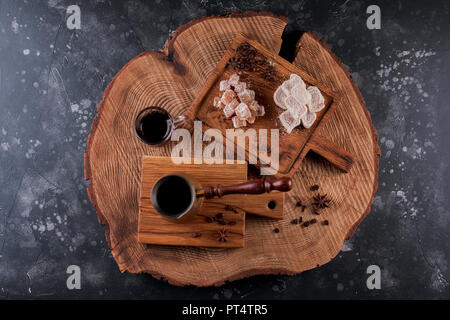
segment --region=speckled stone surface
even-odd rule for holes
[[[446,1],[386,1],[381,4],[382,30],[368,30],[366,8],[373,3],[361,1],[247,1],[78,1],[27,1],[1,0],[0,5],[0,298],[113,298],[184,299],[207,298],[217,299],[378,298],[450,298],[450,173],[449,168],[450,146],[450,4]],[[230,283],[218,288],[175,287],[146,275],[121,274],[105,242],[104,229],[97,222],[96,214],[86,194],[83,173],[83,155],[90,126],[105,87],[124,64],[144,50],[156,50],[162,47],[169,33],[192,19],[207,15],[245,10],[267,10],[288,16],[291,20],[286,30],[286,39],[294,40],[299,30],[310,30],[323,37],[347,66],[360,88],[379,134],[381,149],[379,187],[371,212],[335,259],[328,264],[297,276],[258,276]],[[81,30],[69,30],[66,26],[66,7],[79,3],[81,10]],[[81,290],[68,290],[66,269],[70,264],[81,267]],[[368,265],[378,265],[381,269],[381,290],[369,290],[366,285]]]

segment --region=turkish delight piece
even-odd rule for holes
[[[231,75],[228,81],[231,86],[236,86],[239,82],[239,75],[235,73],[232,75]]]
[[[279,87],[278,87],[274,94],[273,98],[276,105],[283,109],[286,109],[286,104],[285,106],[284,101],[287,97],[286,93],[282,90],[281,86]]]
[[[240,82],[234,86],[234,91],[239,94],[240,93],[244,91],[247,87],[247,84],[244,82]]]
[[[265,109],[263,105],[257,104],[256,115],[257,117],[261,117],[265,115]]]
[[[227,118],[229,118],[234,115],[235,111],[235,107],[234,109],[231,105],[232,104],[228,104],[223,108],[223,112]]]
[[[222,80],[221,82],[220,80],[219,89],[220,91],[224,91],[228,89],[230,89],[230,85],[228,81],[226,80]]]
[[[239,128],[245,126],[246,126],[246,120],[240,120],[238,116],[234,116],[232,119],[233,124],[234,128]]]
[[[256,118],[256,111],[255,111],[251,109],[250,110],[251,116],[245,120],[249,123],[252,124],[255,122]]]
[[[264,116],[265,112],[265,110],[263,106],[259,104],[255,99],[250,105],[249,103],[249,109],[253,111],[257,117]]]
[[[292,79],[296,81],[297,82],[298,82],[303,79],[298,75],[293,73],[290,75],[290,79]]]
[[[258,107],[258,102],[255,100],[254,100],[249,104],[248,105],[249,109],[253,111],[256,111]]]
[[[237,95],[239,96],[239,97],[242,103],[243,102],[247,104],[250,104],[255,98],[255,91],[249,89],[245,89]]]
[[[296,103],[298,103],[296,99],[291,95],[287,96],[286,97],[284,100],[284,104],[286,107],[286,109],[292,108]]]
[[[313,124],[315,121],[317,117],[315,112],[307,112],[302,118],[301,120],[303,127],[308,128],[310,128]]]
[[[213,106],[216,108],[220,109],[224,106],[223,105],[221,101],[221,98],[217,97],[214,98]]]
[[[297,84],[292,90],[292,96],[299,102],[306,105],[310,105],[311,101],[311,95],[306,88],[300,84]]]
[[[231,89],[226,89],[228,90],[225,90],[221,98],[222,103],[226,105],[227,105],[234,99],[236,95],[235,94]]]
[[[298,84],[294,79],[289,79],[285,81],[284,81],[282,85],[281,86],[282,89],[286,95],[290,95],[292,90],[294,87],[294,86]]]
[[[232,101],[228,104],[234,111],[239,104],[239,102],[236,98],[232,100]]]
[[[306,88],[306,85],[303,80],[299,75],[295,74],[291,74],[290,76],[290,80],[293,82],[293,86],[300,85]]]
[[[311,112],[318,112],[324,108],[325,106],[324,102],[324,98],[318,88],[314,86],[311,86],[306,90],[310,93],[311,97],[311,101],[308,105]]]
[[[292,114],[290,110],[285,110],[279,117],[279,118],[283,127],[284,127],[287,132],[287,133],[291,133],[294,128],[300,124],[300,123],[296,117]]]
[[[245,120],[251,117],[252,115],[250,110],[247,104],[246,104],[242,102],[236,107],[235,111],[236,115],[242,120]]]
[[[255,98],[255,92],[254,90],[246,89],[243,91],[246,92],[251,98],[253,101]]]
[[[308,111],[306,105],[299,102],[292,96],[288,96],[285,100],[285,104],[287,108],[297,120],[300,120],[306,113]]]

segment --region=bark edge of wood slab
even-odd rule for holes
[[[146,273],[175,285],[218,286],[230,281],[261,274],[297,274],[327,263],[338,254],[345,240],[351,237],[357,226],[369,212],[377,188],[378,168],[380,153],[377,134],[361,94],[345,66],[318,37],[308,32],[303,33],[297,44],[293,63],[340,94],[342,104],[333,114],[320,133],[357,157],[350,172],[345,174],[319,158],[306,156],[301,165],[293,176],[293,191],[284,194],[286,203],[283,220],[248,217],[246,224],[245,248],[235,249],[217,249],[186,247],[173,247],[139,244],[136,235],[139,205],[139,178],[143,155],[170,156],[170,145],[157,149],[146,146],[136,140],[131,124],[139,111],[149,105],[159,105],[175,116],[183,113],[193,100],[237,33],[242,33],[276,52],[279,51],[287,19],[267,12],[244,12],[225,16],[212,16],[193,21],[181,27],[171,36],[162,52],[144,52],[126,64],[107,87],[98,108],[87,141],[87,148],[84,159],[84,176],[90,182],[87,193],[97,213],[99,223],[105,226],[105,235],[112,254],[121,272]],[[315,194],[309,188],[315,184],[320,185],[320,192],[328,194],[331,204],[320,216],[313,215],[308,209],[301,213],[294,204],[299,199],[307,200]],[[316,218],[319,222],[307,228],[291,225],[290,221],[300,215],[305,219]],[[321,226],[320,219],[328,219],[329,226]],[[280,232],[275,234],[273,228],[278,228]]]
[[[208,199],[212,198],[216,196],[220,198],[220,197],[231,194],[256,194],[269,193],[274,190],[282,192],[289,192],[292,188],[292,180],[288,177],[282,177],[275,180],[271,181],[267,179],[263,179],[248,181],[240,184],[228,186],[216,185],[218,186],[204,186],[204,196]]]

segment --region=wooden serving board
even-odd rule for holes
[[[85,155],[85,176],[90,182],[87,192],[97,212],[99,222],[105,226],[105,234],[113,256],[121,272],[148,273],[177,285],[210,286],[259,274],[296,274],[327,263],[339,253],[345,239],[350,238],[359,224],[369,212],[377,187],[379,151],[376,132],[359,91],[343,64],[320,39],[308,32],[303,34],[296,45],[294,64],[338,94],[340,98],[335,110],[319,133],[356,156],[352,170],[345,174],[320,158],[307,155],[293,176],[293,190],[286,195],[283,221],[246,215],[245,247],[231,249],[150,245],[139,243],[137,237],[141,168],[143,155],[170,156],[173,143],[157,149],[141,143],[134,134],[133,121],[140,110],[150,105],[159,105],[175,116],[185,113],[238,33],[258,42],[275,53],[279,52],[287,18],[266,12],[245,12],[219,16],[205,17],[182,26],[172,35],[161,52],[146,51],[126,64],[107,87],[92,126]],[[295,204],[298,200],[309,201],[314,194],[309,188],[314,184],[321,186],[318,192],[326,193],[331,200],[330,207],[319,216],[314,216],[308,208],[303,213]],[[319,223],[307,228],[291,224],[291,220],[300,216],[305,220],[315,217],[320,221],[327,218],[329,225],[324,227]],[[276,227],[280,233],[273,233]]]
[[[245,81],[256,94],[256,100],[265,107],[265,116],[257,117],[255,122],[241,129],[255,129],[257,135],[260,129],[266,129],[270,135],[272,129],[279,129],[279,168],[275,168],[275,173],[292,176],[307,153],[303,150],[315,149],[338,167],[347,172],[353,164],[353,156],[323,137],[319,137],[317,133],[324,124],[337,104],[338,98],[336,94],[312,77],[280,56],[265,48],[258,42],[250,40],[242,34],[238,34],[231,45],[217,65],[215,69],[206,81],[204,86],[193,102],[188,111],[190,118],[202,121],[207,127],[220,130],[226,139],[226,129],[233,129],[231,118],[226,118],[222,110],[213,107],[214,98],[222,96],[219,87],[220,81],[229,79],[232,74],[236,73],[240,75],[241,81]],[[325,100],[325,106],[320,112],[316,113],[317,118],[311,128],[297,127],[289,134],[285,131],[278,118],[284,110],[274,104],[273,96],[275,91],[284,81],[289,79],[292,73],[299,75],[308,86],[315,86],[319,88]],[[229,63],[230,59],[237,57],[237,49],[246,43],[264,57],[264,60],[272,64],[274,68],[273,80],[267,80],[264,73],[256,71],[245,71],[233,68]],[[256,147],[253,156],[258,160],[257,167],[270,165],[270,156],[263,156]],[[249,160],[250,144],[244,139],[234,139],[238,146],[245,149]],[[267,150],[271,151],[271,139],[269,135],[267,139]],[[318,144],[327,146],[328,153],[323,153],[323,148],[319,148]]]
[[[183,246],[226,247],[243,247],[245,240],[245,213],[248,212],[266,216],[278,218],[282,217],[283,209],[284,193],[278,192],[273,192],[269,194],[255,195],[231,195],[221,198],[205,199],[200,213],[192,220],[181,223],[171,221],[158,214],[153,207],[151,199],[151,191],[153,186],[162,176],[172,173],[182,173],[187,174],[198,180],[204,186],[221,184],[226,185],[236,184],[247,181],[247,164],[241,164],[187,164],[176,164],[168,157],[144,156],[142,163],[141,187],[139,208],[138,241],[142,243]],[[227,242],[217,241],[218,232],[224,229],[230,233]],[[219,213],[223,215],[221,219],[229,224],[226,225],[207,221],[208,217],[213,218]],[[235,211],[227,209],[227,205],[232,206]],[[177,200],[175,194],[173,201]]]

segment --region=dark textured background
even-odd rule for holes
[[[368,30],[366,8],[374,2],[350,1],[153,1],[30,1],[0,0],[0,298],[208,298],[221,299],[236,298],[450,298],[450,218],[449,214],[450,174],[449,170],[450,144],[449,134],[450,108],[450,18],[448,1],[377,1],[382,13],[382,30]],[[83,155],[90,126],[105,87],[124,64],[144,50],[159,50],[171,32],[191,19],[213,14],[252,9],[273,11],[291,18],[285,38],[292,40],[298,30],[310,30],[323,37],[348,67],[360,88],[380,137],[381,150],[379,186],[371,212],[335,259],[327,265],[297,276],[258,276],[227,284],[219,288],[175,287],[146,275],[120,274],[105,241],[104,228],[98,225],[95,212],[87,197],[83,175]],[[370,291],[366,286],[366,269],[371,263],[382,267],[382,289]],[[82,272],[82,290],[66,289],[66,267],[71,264],[80,265]],[[67,30],[66,25],[66,7],[77,3],[81,8],[82,30]]]

